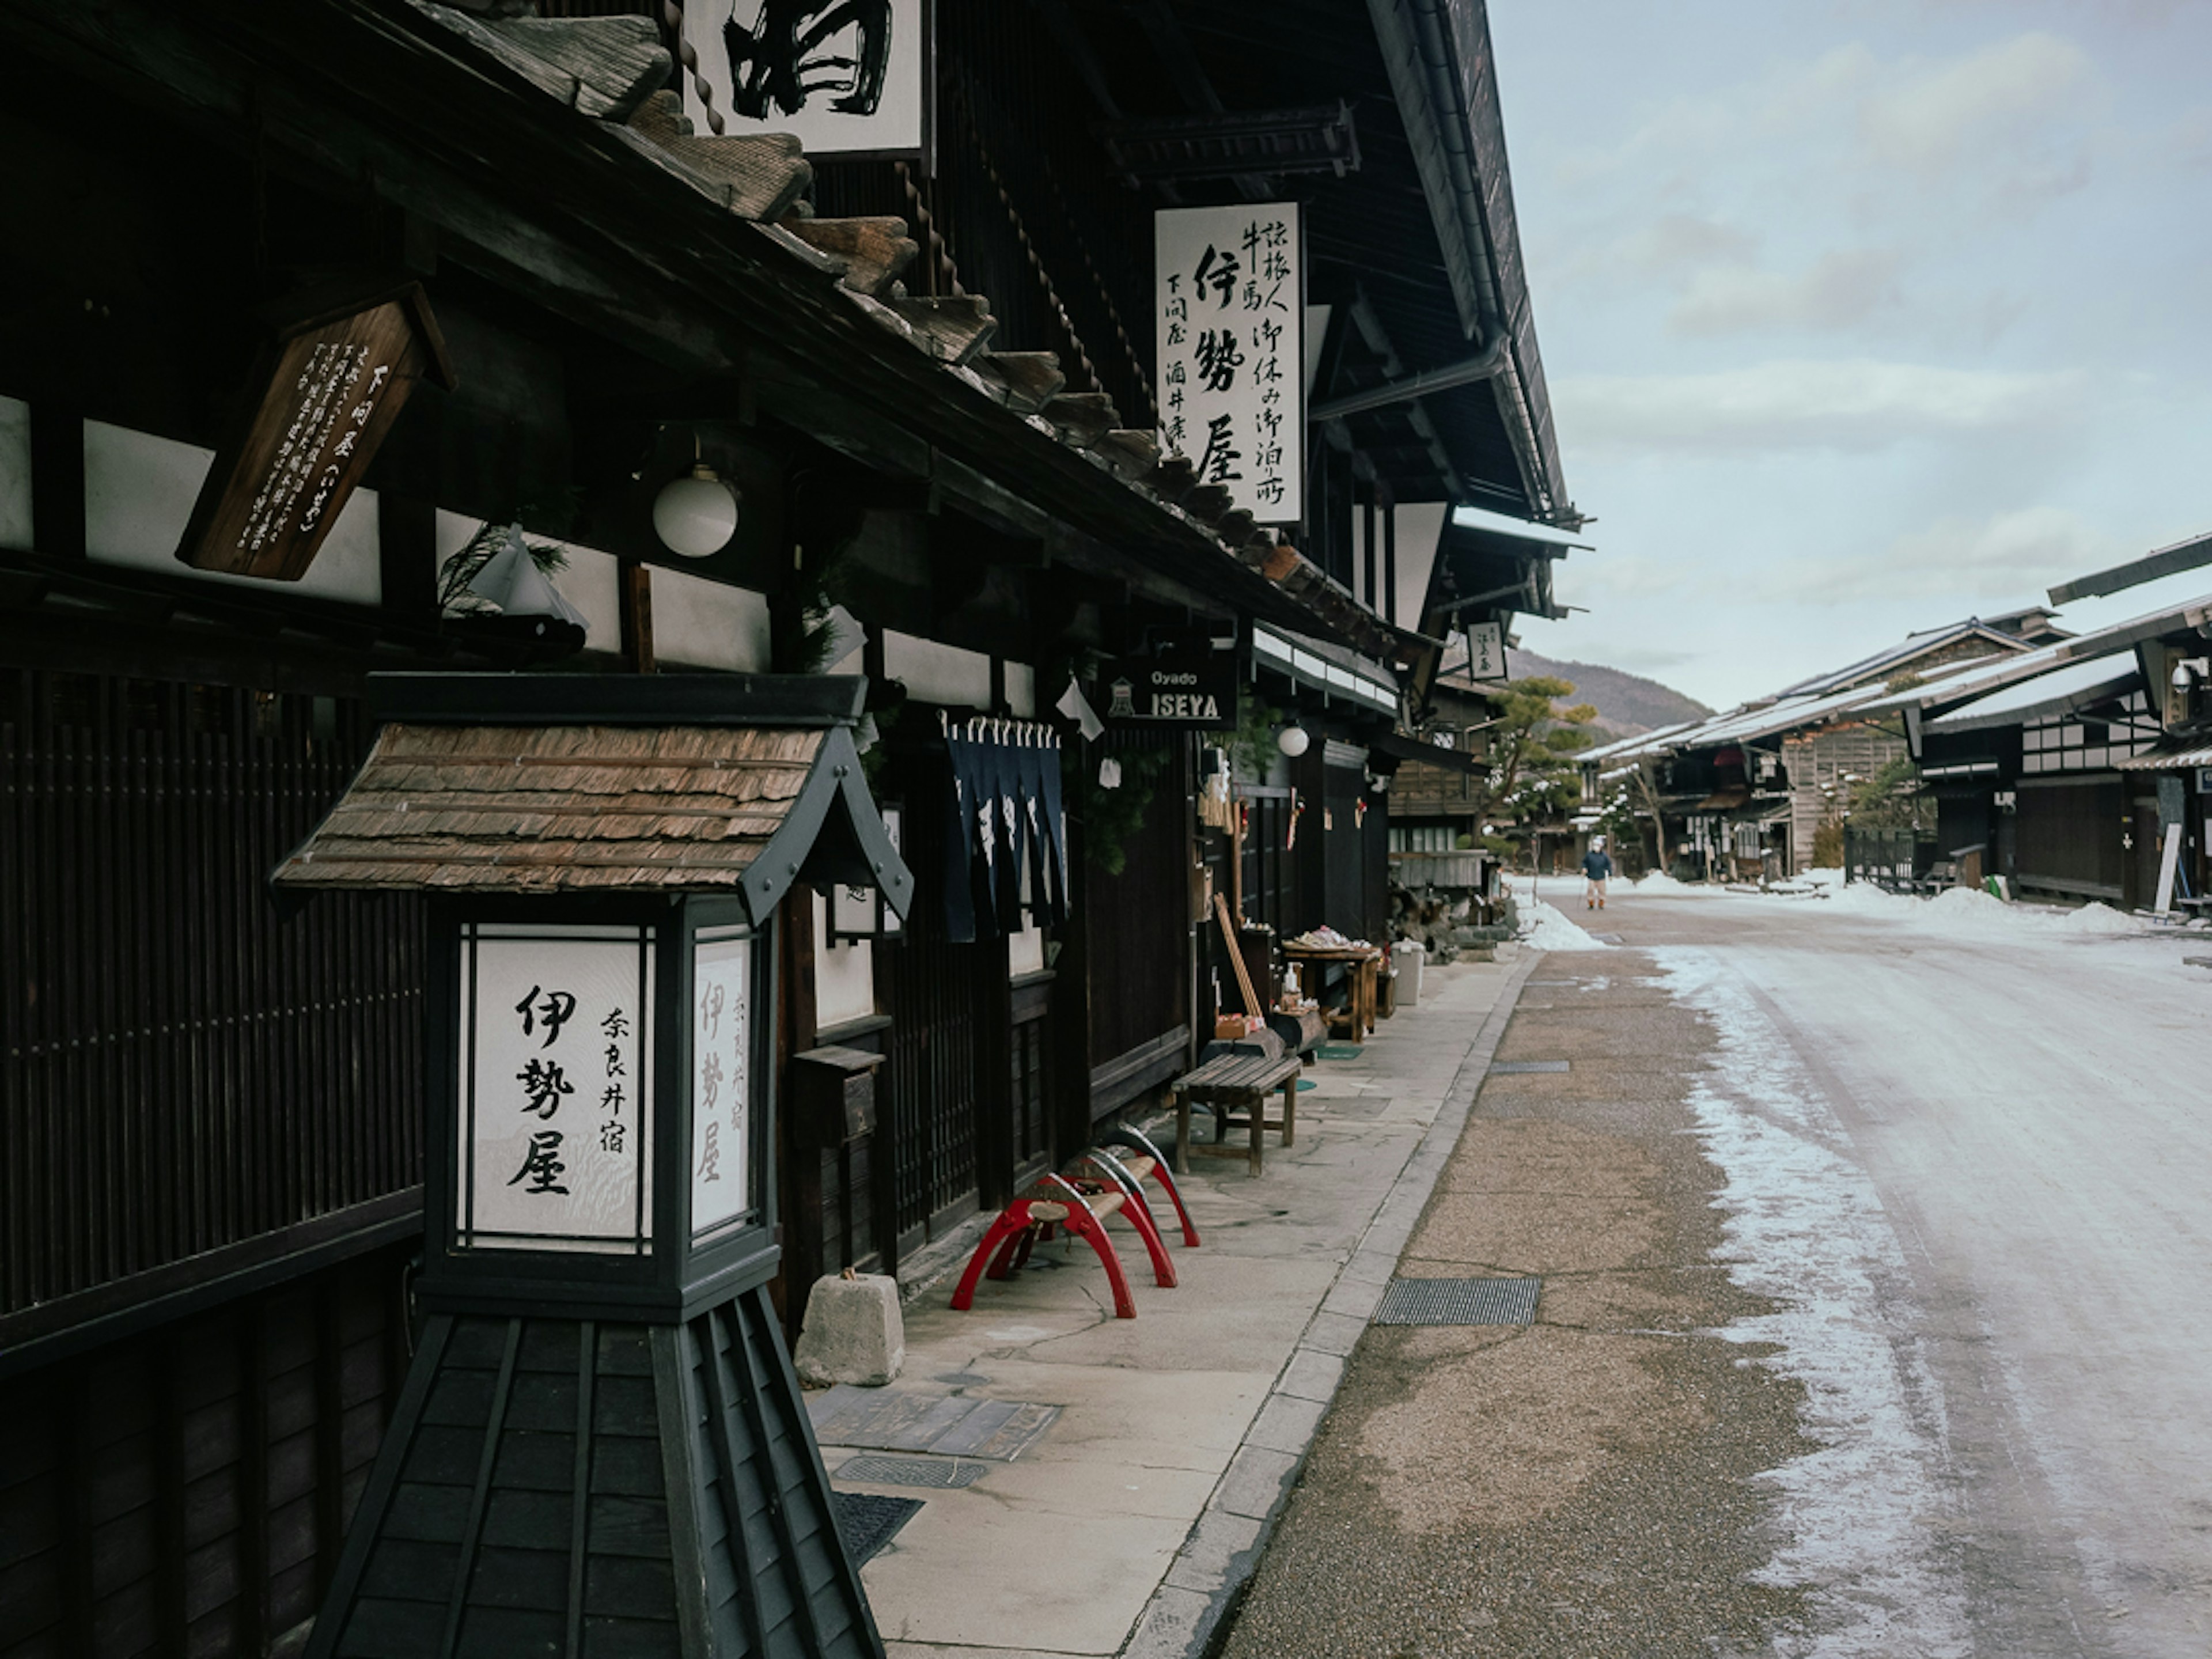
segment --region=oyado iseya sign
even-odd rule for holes
[[[1234,653],[1209,651],[1121,659],[1106,665],[1098,683],[1100,712],[1109,725],[1171,726],[1200,730],[1229,729],[1237,725],[1237,676]]]

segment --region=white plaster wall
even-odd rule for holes
[[[817,1027],[829,1028],[876,1013],[872,942],[841,943],[832,946],[828,939],[826,897],[817,890],[812,901],[815,947],[814,972]]]
[[[765,596],[749,590],[726,586],[657,565],[652,568],[653,635],[656,658],[664,665],[755,672],[766,672],[770,663],[769,619]]]
[[[27,404],[17,399],[0,396],[0,548],[33,551],[33,523],[29,412]]]
[[[1036,672],[1031,665],[1008,661],[1005,665],[1005,689],[1009,707],[1015,716],[1032,720],[1036,717]]]
[[[1009,977],[1017,977],[1042,969],[1045,964],[1043,953],[1044,936],[1042,928],[1030,926],[1009,939]]]
[[[1404,504],[1394,508],[1396,567],[1395,621],[1401,626],[1418,629],[1448,506],[1448,502]]]
[[[888,629],[884,634],[886,676],[903,682],[910,696],[922,702],[985,709],[990,706],[990,664],[988,655],[916,638]]]
[[[95,561],[262,589],[288,591],[367,605],[380,604],[381,588],[377,504],[374,491],[357,489],[352,494],[304,578],[293,583],[193,569],[173,556],[214,457],[211,451],[99,422],[84,422],[87,555]]]

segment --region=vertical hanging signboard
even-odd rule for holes
[[[776,133],[795,137],[808,156],[929,158],[933,57],[931,0],[692,0],[683,8],[683,40],[696,54],[696,69],[684,82],[685,112],[696,134],[726,136]]]
[[[1298,204],[1248,204],[1217,208],[1163,210],[1155,213],[1157,381],[1163,448],[1192,459],[1200,483],[1225,485],[1234,502],[1265,525],[1296,524],[1302,518],[1304,443],[1303,242]]]
[[[1505,681],[1509,678],[1503,623],[1495,621],[1471,623],[1466,628],[1469,653],[1469,678],[1478,683]]]
[[[453,382],[441,337],[419,285],[410,283],[380,294],[297,303],[255,372],[252,398],[216,453],[176,554],[179,561],[196,568],[283,580],[298,580],[305,574],[419,379],[427,375],[449,389]]]

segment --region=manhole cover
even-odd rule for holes
[[[923,1500],[832,1491],[832,1499],[839,1528],[854,1565],[864,1565],[886,1547],[903,1525],[923,1507]]]
[[[962,1489],[973,1485],[989,1471],[988,1463],[973,1460],[891,1456],[866,1454],[848,1459],[835,1472],[837,1480],[946,1490]]]
[[[809,1398],[807,1407],[818,1444],[896,1453],[923,1453],[1002,1462],[1016,1460],[1048,1431],[1060,1413],[1060,1407],[1042,1404],[975,1399],[959,1395],[936,1395],[893,1388],[864,1389],[842,1384]]]
[[[1571,1069],[1570,1062],[1564,1060],[1494,1061],[1487,1069],[1492,1075],[1504,1074],[1565,1073]]]
[[[1380,1325],[1444,1326],[1526,1325],[1533,1322],[1541,1280],[1536,1278],[1483,1278],[1476,1279],[1395,1279],[1389,1284],[1371,1322]]]

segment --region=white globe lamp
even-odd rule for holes
[[[660,490],[654,501],[651,516],[657,536],[672,552],[688,558],[706,558],[723,550],[732,537],[739,517],[737,491],[703,462],[696,464],[688,474],[671,481]]]
[[[1276,742],[1279,750],[1285,756],[1291,758],[1298,757],[1307,751],[1310,742],[1310,736],[1300,725],[1293,724],[1285,727],[1278,735]]]

